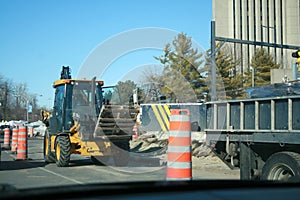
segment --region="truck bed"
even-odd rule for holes
[[[236,100],[222,101],[208,102],[206,103],[207,109],[207,126],[206,130],[208,140],[222,141],[226,141],[227,135],[230,135],[230,141],[262,142],[273,143],[273,142],[282,143],[300,144],[300,96],[287,96],[285,97],[277,97]]]

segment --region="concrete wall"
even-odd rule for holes
[[[272,70],[271,71],[271,84],[276,83],[282,83],[283,81],[282,79],[286,74],[289,80],[293,80],[293,70],[291,69],[274,69]]]

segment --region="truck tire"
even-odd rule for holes
[[[71,144],[71,143],[68,135],[58,135],[55,142],[55,151],[56,163],[58,167],[67,167],[69,164],[71,152],[70,154]]]
[[[293,152],[278,152],[269,157],[264,166],[262,170],[262,180],[272,180],[289,181],[293,181],[300,180],[300,154]]]
[[[50,134],[48,128],[47,128],[44,135],[44,144],[43,148],[44,147],[43,151],[44,155],[44,159],[46,163],[54,163],[55,161],[55,157],[53,152],[51,152],[51,141]]]

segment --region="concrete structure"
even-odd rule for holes
[[[216,23],[216,36],[230,38],[281,44],[288,45],[293,45],[300,46],[300,0],[213,0],[212,8],[213,12],[213,19]],[[241,67],[239,70],[242,72],[249,69],[252,56],[256,47],[258,46],[252,45],[231,44],[227,43],[224,47],[234,47],[232,52],[236,59],[241,59]],[[290,50],[277,48],[265,47],[274,58],[276,63],[280,64],[282,69],[289,69],[296,60],[291,57],[291,53],[295,50]]]
[[[286,76],[285,75],[287,76],[288,80],[292,80],[293,75],[293,71],[290,69],[274,69],[272,70],[271,71],[271,83],[280,83],[284,82],[284,79],[282,79]]]

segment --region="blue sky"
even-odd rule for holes
[[[17,83],[27,83],[28,92],[44,96],[38,98],[40,105],[52,106],[54,91],[52,87],[53,81],[59,78],[61,66],[66,65],[71,66],[73,78],[80,75],[80,71],[92,53],[100,46],[110,39],[132,30],[147,28],[151,27],[185,33],[205,49],[209,49],[211,12],[211,0],[140,0],[46,0],[0,0],[0,63],[1,75]],[[114,84],[118,81],[128,72],[132,70],[137,66],[158,63],[153,57],[161,55],[161,50],[155,49],[144,49],[120,55],[117,59],[110,62],[113,67],[104,74],[96,74],[98,79],[102,79],[108,84]],[[105,50],[98,58],[105,57]],[[172,41],[164,41],[167,43]]]

